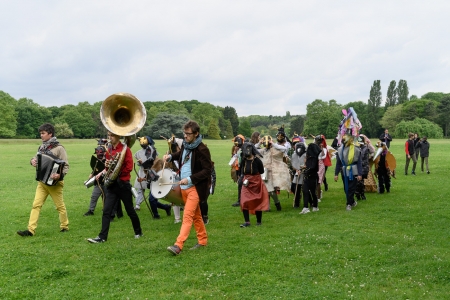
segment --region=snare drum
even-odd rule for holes
[[[155,198],[169,202],[179,206],[185,206],[182,198],[181,191],[179,184],[174,184],[180,180],[176,175],[176,173],[171,169],[167,168],[156,173],[160,178],[156,181],[151,182],[150,190],[151,188],[151,193]]]

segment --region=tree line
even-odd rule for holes
[[[0,121],[0,138],[35,138],[39,136],[37,130],[40,125],[47,122],[54,124],[57,137],[65,138],[83,138],[106,137],[106,130],[101,121],[99,112],[101,107],[102,101],[91,104],[87,102],[81,102],[76,105],[69,104],[61,106],[44,107],[27,98],[15,99],[5,92],[0,91],[0,105],[3,109]],[[143,103],[147,113],[146,123],[138,135],[147,135],[153,138],[170,137],[173,133],[178,137],[182,137],[182,126],[187,120],[192,119],[197,121],[201,128],[201,133],[206,137],[214,139],[230,138],[238,134],[239,124],[238,116],[235,109],[230,106],[222,107],[193,100],[178,101],[170,100],[171,101],[152,102],[148,101]]]
[[[258,131],[263,135],[276,135],[278,127],[285,126],[285,132],[291,136],[295,133],[305,136],[323,134],[328,138],[334,138],[337,133],[339,124],[343,117],[342,110],[353,106],[363,126],[361,132],[370,137],[379,137],[387,127],[393,137],[406,138],[409,132],[417,132],[421,136],[425,135],[430,138],[438,138],[449,137],[450,131],[450,93],[432,92],[427,93],[419,98],[415,95],[409,96],[409,89],[406,80],[399,80],[398,85],[395,80],[390,81],[384,106],[380,80],[375,80],[370,89],[367,101],[356,101],[341,105],[334,99],[327,101],[317,99],[308,104],[306,115],[295,115],[291,116],[289,111],[282,117],[253,115],[239,118],[240,124],[240,132],[247,136],[252,131]]]
[[[426,135],[430,138],[448,137],[450,126],[450,93],[431,92],[419,97],[415,95],[410,96],[406,80],[399,80],[398,85],[394,79],[390,82],[384,104],[381,89],[380,80],[375,80],[370,89],[368,100],[352,102],[342,105],[333,99],[328,101],[317,99],[308,104],[306,115],[292,115],[288,110],[284,116],[270,116],[254,115],[238,117],[235,108],[230,106],[222,107],[195,100],[186,100],[180,101],[172,100],[152,102],[143,102],[147,112],[146,124],[138,135],[147,135],[153,138],[169,137],[173,134],[178,137],[182,137],[182,125],[189,119],[197,121],[201,128],[201,133],[206,137],[216,139],[228,139],[240,133],[249,138],[254,130],[263,135],[275,135],[281,126],[285,126],[285,132],[290,136],[295,134],[310,135],[324,134],[328,138],[333,138],[337,132],[338,125],[342,119],[342,110],[353,106],[363,126],[361,132],[370,137],[378,137],[387,127],[394,137],[403,138],[410,132],[418,132],[421,136]],[[99,115],[101,101],[95,103],[81,102],[76,105],[69,105],[44,107],[27,98],[15,99],[5,92],[0,91],[0,102],[3,116],[0,120],[0,138],[38,138],[37,128],[46,121],[55,125],[56,135],[63,138],[81,138],[106,137],[106,132]]]

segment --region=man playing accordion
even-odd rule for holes
[[[30,164],[37,169],[36,176],[38,183],[32,208],[30,215],[29,222],[27,230],[16,232],[23,237],[36,235],[35,234],[41,209],[49,194],[51,196],[59,214],[60,226],[60,232],[65,232],[69,230],[68,226],[69,224],[67,213],[63,198],[63,189],[64,183],[63,179],[69,170],[69,166],[66,152],[64,147],[62,146],[54,135],[55,131],[53,125],[46,123],[38,128],[43,144],[39,147],[37,155],[30,160]],[[44,174],[45,178],[41,176]],[[56,163],[57,160],[60,164]]]

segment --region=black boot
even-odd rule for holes
[[[240,202],[238,201],[232,204],[233,207],[236,207],[240,206]]]
[[[325,191],[328,191],[328,184],[326,183],[324,183]]]
[[[275,204],[275,205],[277,209],[277,211],[281,211],[281,206],[280,202],[276,203]]]
[[[361,200],[366,200],[366,197],[364,193],[362,194],[361,195]]]

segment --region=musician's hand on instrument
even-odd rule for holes
[[[105,163],[105,167],[108,168],[109,168],[110,164],[111,164],[111,160],[106,160]]]
[[[142,160],[140,159],[139,158],[138,162],[141,166],[142,163]]]
[[[101,180],[99,179],[103,176],[104,172],[105,171],[101,172],[95,176],[96,178],[96,180]]]
[[[140,182],[146,181],[146,178],[139,178],[141,177],[137,178],[137,181]]]
[[[93,176],[92,172],[89,176],[89,178],[90,180]]]
[[[170,160],[171,156],[171,155],[166,154],[163,156],[163,160],[167,162]]]
[[[37,161],[36,158],[32,158],[30,161],[30,164],[34,167],[38,166],[37,165]]]
[[[60,178],[60,174],[54,173],[52,174],[51,174],[50,178],[52,178],[54,180],[59,180]]]
[[[188,179],[186,178],[182,179],[179,181],[180,186],[181,185],[187,185],[188,183]]]

